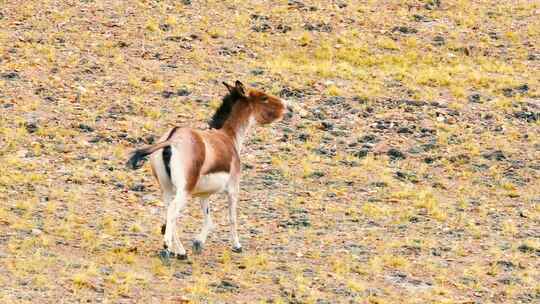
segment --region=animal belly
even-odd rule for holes
[[[225,190],[229,179],[229,174],[224,172],[214,173],[201,176],[193,192],[197,195],[198,194],[202,195],[205,194],[209,194],[221,192]]]

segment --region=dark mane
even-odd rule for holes
[[[234,91],[223,97],[221,104],[214,114],[209,122],[209,127],[212,129],[221,129],[226,121],[230,115],[233,107],[236,102],[241,96],[235,91]]]

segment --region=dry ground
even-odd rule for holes
[[[0,1],[0,303],[423,303],[540,303],[540,3],[536,1],[467,1],[463,0],[347,1],[92,1]],[[212,200],[217,227],[201,256],[190,254],[190,261],[164,266],[155,255],[161,246],[158,190],[148,169],[128,172],[123,165],[130,150],[151,141],[174,124],[203,127],[225,91],[219,82],[239,80],[295,101],[300,109],[293,120],[254,130],[243,157],[244,173],[239,214],[244,254],[231,253],[224,197],[217,196]],[[197,201],[181,220],[181,237],[187,245],[202,223]]]

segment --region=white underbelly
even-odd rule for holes
[[[230,177],[229,173],[223,172],[213,173],[201,176],[192,194],[199,195],[210,194],[222,192],[226,189]]]

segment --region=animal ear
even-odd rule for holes
[[[225,82],[222,82],[224,86],[228,89],[229,93],[233,93],[233,92],[235,89],[236,88],[232,86]]]
[[[236,80],[235,85],[236,90],[241,96],[246,97],[246,90],[244,85],[243,84],[243,83],[238,80]]]

